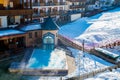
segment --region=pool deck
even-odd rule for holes
[[[69,74],[75,71],[76,68],[75,63],[75,59],[72,57],[68,55],[66,55],[67,59],[68,69],[68,74]]]
[[[75,63],[75,59],[72,57],[68,55],[66,55],[67,67],[67,69],[62,69],[54,70],[56,69],[52,70],[48,69],[49,70],[43,70],[39,69],[39,70],[36,69],[32,70],[34,69],[30,69],[28,70],[24,68],[25,65],[27,64],[30,57],[31,53],[33,50],[34,49],[30,48],[26,50],[26,53],[22,61],[21,60],[21,64],[20,68],[21,66],[20,73],[21,71],[22,75],[30,75],[34,76],[32,75],[39,76],[49,76],[47,75],[52,76],[64,76],[69,74],[75,71],[76,68]],[[24,67],[22,69],[21,65],[22,66]],[[66,50],[65,51],[67,54]]]

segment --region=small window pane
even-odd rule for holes
[[[35,37],[38,37],[38,33],[36,31],[35,33]]]
[[[29,38],[32,38],[32,33],[29,33]]]

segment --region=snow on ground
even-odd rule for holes
[[[120,8],[117,8],[117,9],[102,13],[96,15],[88,18],[82,18],[66,25],[62,26],[59,31],[59,34],[75,39],[79,41],[80,41],[84,39],[86,42],[86,44],[90,42],[98,43],[105,40],[108,40],[108,42],[113,39],[118,39],[120,31],[120,22],[119,24],[120,18]],[[84,55],[82,51],[70,48],[69,48],[72,52],[75,58],[76,62],[76,66],[77,66],[76,70],[72,73],[64,77],[64,79],[69,78],[67,77],[77,76],[77,75],[93,71],[94,70],[95,70],[111,66],[113,66],[114,65],[102,59],[84,52]],[[108,74],[106,71],[104,74],[100,74],[102,75],[106,75]],[[99,80],[106,80],[104,79],[100,79],[101,77],[100,78],[99,76]],[[117,79],[118,80],[120,80],[117,76],[114,78],[118,78]],[[110,76],[110,74],[113,75],[113,74],[114,73],[109,73]],[[110,79],[114,80],[112,79],[116,80],[116,79],[112,78]],[[36,79],[37,80],[41,79],[40,78]],[[92,79],[95,80],[95,79],[96,78]],[[89,80],[91,80],[90,78]],[[115,75],[117,74],[114,74]]]
[[[113,69],[112,72],[108,71],[106,71],[102,73],[96,75],[95,77],[86,79],[84,80],[120,80],[120,68],[116,69],[117,70]]]
[[[60,34],[64,36],[66,36],[70,38],[75,39],[78,41],[83,42],[81,41],[85,40],[85,44],[98,43],[100,43],[104,41],[107,41],[107,43],[119,38],[120,36],[120,22],[119,24],[120,18],[120,8],[116,8],[118,9],[111,10],[107,12],[104,12],[88,18],[82,18],[66,25],[62,26],[59,31],[59,35]],[[99,68],[104,68],[109,66],[113,66],[114,65],[93,55],[91,55],[87,53],[82,54],[84,53],[83,52],[75,49],[69,48],[72,52],[74,56],[76,61],[76,65],[77,67],[76,71],[71,74],[67,75],[69,76],[63,77],[66,78],[74,76],[85,73],[90,72],[94,70],[101,69]],[[119,79],[120,78],[116,79],[119,80]],[[104,80],[103,78],[102,80]]]
[[[101,69],[107,67],[115,65],[113,64],[112,64],[100,58],[93,55],[89,54],[85,52],[84,53],[81,51],[76,49],[70,48],[69,48],[72,52],[72,53],[75,58],[77,68],[76,69],[74,73],[73,71],[73,73],[66,76],[63,78],[65,79],[69,77],[71,77],[84,74],[85,73],[91,72],[95,70]]]
[[[120,18],[120,8],[116,8],[118,9],[111,10],[107,12],[104,12],[88,18],[82,18],[66,25],[62,26],[59,31],[59,34],[69,37],[73,39],[75,39],[81,42],[81,41],[85,40],[86,45],[87,44],[94,43],[98,43],[104,41],[110,42],[112,40],[118,39],[120,36],[120,22],[119,24]]]
[[[20,80],[60,80],[61,77],[51,76],[22,76],[22,79]]]

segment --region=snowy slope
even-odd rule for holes
[[[106,12],[104,12],[88,18],[82,18],[72,23],[70,23],[61,27],[59,31],[59,34],[61,34],[65,36],[67,36],[71,38],[75,39],[81,42],[83,40],[85,40],[86,44],[90,44],[91,42],[93,43],[97,43],[105,41],[109,42],[114,39],[118,39],[120,36],[120,21],[119,23],[120,19],[120,8],[119,8]]]

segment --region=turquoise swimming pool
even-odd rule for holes
[[[40,48],[35,48],[33,51],[33,52],[29,61],[28,60],[28,65],[27,63],[26,68],[33,69],[66,69],[66,65],[67,67],[66,62],[66,56],[64,51],[57,49],[52,50],[52,49],[45,50]]]
[[[34,50],[28,64],[29,68],[42,68],[48,66],[50,58],[51,52],[53,50],[43,50],[38,48],[37,50],[37,48],[35,49]]]

